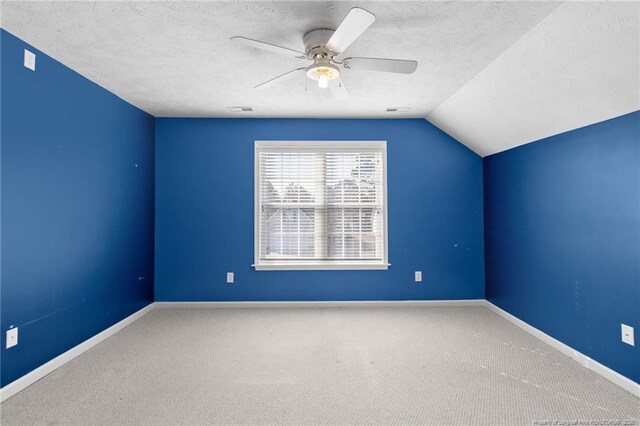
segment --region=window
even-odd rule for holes
[[[386,211],[386,142],[258,142],[256,144],[255,269],[387,269]]]

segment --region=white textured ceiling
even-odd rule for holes
[[[474,76],[558,6],[552,3],[425,2],[260,2],[185,2],[175,1],[153,2],[2,2],[2,27],[137,106],[157,116],[230,116],[227,106],[250,105],[255,106],[255,116],[308,116],[359,117],[384,116],[387,106],[412,106],[409,116],[424,117]],[[356,5],[375,13],[377,20],[346,52],[349,56],[393,57],[419,60],[418,70],[410,76],[360,71],[345,71],[344,79],[352,95],[347,102],[304,92],[304,77],[268,91],[252,90],[255,85],[297,67],[308,65],[307,61],[229,43],[230,36],[241,35],[303,50],[302,37],[306,31],[319,27],[336,27],[349,10]]]
[[[542,137],[638,109],[638,3],[474,2],[411,2],[293,1],[188,2],[182,1],[123,2],[1,1],[2,27],[131,103],[156,116],[369,117],[425,117],[482,155],[492,153]],[[302,50],[302,34],[315,27],[336,27],[350,8],[360,6],[374,13],[378,20],[345,53],[350,56],[388,57],[419,60],[418,70],[409,76],[346,70],[343,77],[352,94],[347,101],[335,100],[320,91],[304,92],[304,78],[291,80],[272,90],[254,91],[252,86],[309,62],[231,44],[227,39],[236,34]],[[253,105],[253,113],[233,113],[227,107]],[[386,107],[412,107],[408,112],[387,114]]]

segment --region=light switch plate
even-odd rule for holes
[[[25,49],[24,52],[24,66],[29,69],[33,71],[35,71],[36,63],[36,57],[35,53],[29,51],[29,50]]]
[[[232,272],[227,272],[227,283],[232,284],[230,283],[234,283],[234,273]]]
[[[8,349],[18,344],[18,329],[19,328],[15,327],[6,331],[6,349]]]
[[[632,346],[635,346],[634,332],[634,328],[630,326],[623,324],[621,324],[621,332],[622,342],[626,343]]]
[[[415,282],[422,282],[422,271],[415,271]]]

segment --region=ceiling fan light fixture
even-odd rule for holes
[[[320,88],[327,88],[329,80],[334,80],[339,78],[340,74],[338,67],[332,64],[328,63],[317,63],[310,66],[307,70],[307,77],[313,80],[317,81]]]

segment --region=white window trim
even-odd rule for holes
[[[278,141],[256,140],[254,147],[254,262],[253,266],[257,271],[274,270],[385,270],[391,266],[388,262],[388,221],[387,188],[387,141],[353,141],[331,140],[316,140]],[[264,152],[271,150],[278,151],[289,149],[301,152],[301,145],[309,144],[308,152],[320,152],[324,150],[328,152],[359,152],[364,149],[377,149],[382,153],[383,203],[384,218],[383,223],[383,262],[365,260],[349,261],[335,260],[284,262],[278,261],[260,260],[260,204],[259,149]],[[326,144],[326,148],[321,147]]]

